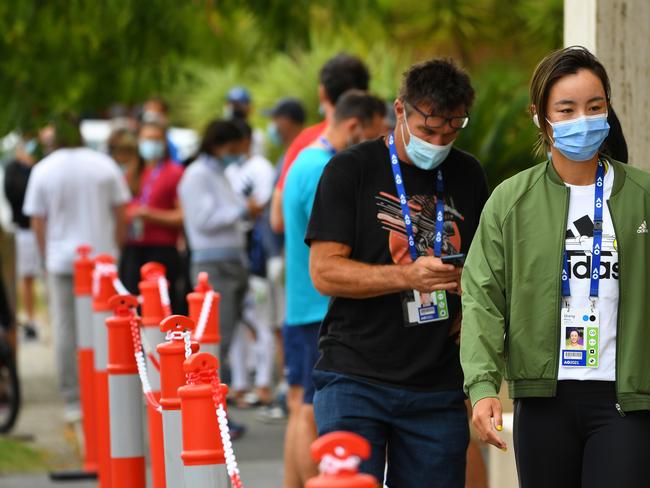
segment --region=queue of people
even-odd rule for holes
[[[285,488],[298,488],[317,473],[308,448],[317,436],[341,429],[358,433],[371,443],[371,455],[360,467],[391,487],[430,486],[485,488],[488,480],[477,442],[470,439],[469,418],[480,440],[506,451],[499,393],[504,378],[515,404],[514,448],[521,487],[642,486],[648,476],[647,455],[650,436],[650,366],[643,348],[650,346],[647,263],[650,258],[647,218],[650,213],[650,175],[628,166],[625,141],[611,105],[611,90],[605,68],[587,49],[575,47],[555,51],[540,62],[531,81],[531,120],[539,129],[538,149],[547,160],[503,182],[491,194],[478,158],[455,147],[455,140],[470,123],[475,92],[468,74],[450,59],[434,59],[411,66],[404,74],[392,106],[368,92],[370,72],[359,58],[340,53],[322,66],[317,87],[324,121],[303,129],[307,114],[298,100],[282,98],[269,112],[268,139],[283,148],[275,167],[263,156],[264,135],[249,125],[252,96],[239,86],[228,92],[224,114],[205,127],[197,155],[182,163],[167,134],[168,108],[160,98],[146,102],[139,130],[121,129],[109,138],[110,157],[82,147],[78,128],[65,119],[54,125],[57,149],[36,164],[29,134],[23,137],[13,170],[17,189],[29,176],[24,204],[12,199],[15,223],[33,240],[45,262],[62,391],[70,412],[77,401],[72,296],[72,260],[78,243],[120,256],[120,275],[127,288],[136,294],[140,265],[153,260],[166,264],[173,307],[178,307],[200,271],[207,271],[212,287],[220,294],[221,360],[237,406],[262,405],[269,417],[277,406],[277,379],[286,384]],[[27,295],[32,260],[24,257],[20,269]],[[253,352],[254,398],[247,353]]]

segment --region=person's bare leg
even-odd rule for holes
[[[24,310],[26,314],[29,323],[34,324],[35,314],[34,309],[35,305],[34,282],[34,278],[31,276],[26,276],[22,278],[22,298]]]
[[[466,481],[466,488],[488,488],[488,483],[486,467],[479,446],[475,440],[470,440],[467,452]]]
[[[298,469],[300,473],[300,477],[303,484],[310,479],[318,475],[318,469],[317,465],[313,460],[311,456],[311,444],[317,439],[317,432],[313,404],[303,404],[300,410],[299,421],[297,429],[297,441],[296,445]]]
[[[297,465],[297,452],[296,447],[298,422],[302,404],[303,396],[303,390],[302,386],[290,386],[287,393],[288,419],[286,429],[284,447],[284,488],[301,488],[303,487]]]

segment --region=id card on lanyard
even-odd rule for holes
[[[603,216],[605,167],[603,161],[598,161],[596,177],[594,201],[594,222],[590,277],[590,294],[591,308],[570,308],[570,301],[571,294],[570,285],[570,272],[567,251],[563,253],[563,268],[561,281],[564,304],[561,311],[561,331],[560,344],[561,366],[566,367],[579,367],[598,368],[599,364],[600,330],[600,314],[596,307],[599,291],[600,269],[603,229]]]
[[[159,162],[151,172],[144,186],[138,199],[137,199],[139,206],[147,206],[149,202],[153,188],[160,175],[164,162]],[[143,239],[144,235],[144,223],[141,217],[136,217],[131,222],[129,229],[129,238],[138,241]]]
[[[425,324],[449,319],[449,313],[446,292],[442,290],[438,290],[431,293],[422,293],[417,290],[413,290],[413,300],[405,303],[405,322],[410,325]],[[402,215],[404,222],[410,257],[414,263],[420,255],[426,255],[427,248],[419,249],[416,243],[411,215],[394,139],[394,132],[388,136],[388,142],[391,166]],[[436,202],[434,248],[434,256],[441,257],[444,223],[444,202],[443,198],[444,184],[442,171],[438,168],[436,178]]]

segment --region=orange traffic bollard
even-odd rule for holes
[[[139,288],[142,300],[141,307],[143,343],[147,344],[146,357],[148,375],[153,395],[157,403],[160,401],[160,388],[159,361],[157,355],[156,347],[165,341],[165,335],[161,332],[159,327],[162,320],[167,317],[160,288],[162,277],[166,286],[168,285],[165,279],[166,269],[164,265],[154,262],[149,262],[140,268],[142,280],[139,284]],[[153,488],[165,488],[165,472],[163,438],[162,414],[148,402],[147,407],[148,426]]]
[[[187,299],[189,310],[189,317],[195,321],[196,325],[194,332],[193,338],[201,344],[201,351],[208,352],[219,358],[219,346],[220,342],[219,321],[219,307],[220,297],[219,293],[214,292],[208,281],[208,275],[205,271],[198,274],[198,283],[193,292],[187,295]]]
[[[188,384],[179,388],[178,393],[181,403],[183,446],[181,457],[183,461],[185,486],[199,488],[225,488],[230,486],[226,469],[226,461],[218,423],[214,398],[216,388],[221,398],[225,398],[229,387],[219,382],[217,357],[203,351],[187,358],[183,365]]]
[[[117,271],[114,258],[106,254],[100,254],[94,259],[95,267],[93,273],[93,333],[95,384],[95,401],[96,411],[99,479],[99,488],[110,488],[110,432],[107,366],[108,360],[108,342],[106,321],[111,315],[109,300],[116,293],[113,283]]]
[[[89,246],[79,246],[77,249],[78,257],[74,264],[75,318],[78,343],[78,363],[80,399],[82,414],[82,427],[84,438],[84,450],[83,471],[90,473],[97,473],[98,468],[96,410],[95,403],[94,368],[93,323],[92,292],[92,278],[94,263],[89,257],[92,250]]]
[[[367,440],[360,436],[351,432],[337,431],[324,435],[312,443],[311,450],[312,457],[316,462],[320,462],[319,469],[320,475],[306,482],[305,488],[376,488],[380,485],[372,475],[358,473],[358,467],[362,459],[367,459],[370,455],[370,446]]]
[[[162,409],[164,444],[166,486],[172,488],[183,487],[183,467],[181,459],[182,442],[181,427],[180,400],[178,396],[178,388],[185,385],[186,380],[182,365],[186,358],[199,349],[198,343],[190,340],[190,331],[194,329],[195,324],[189,317],[178,315],[173,315],[164,319],[160,324],[160,330],[166,333],[168,341],[157,346],[160,362],[161,397],[160,402]]]
[[[109,301],[109,305],[114,311],[114,316],[107,319],[106,324],[108,331],[108,364],[107,368],[109,391],[110,445],[111,484],[113,488],[142,488],[146,486],[143,428],[142,393],[136,360],[132,334],[132,327],[139,327],[139,321],[134,312],[138,304],[137,298],[131,295],[115,295]]]

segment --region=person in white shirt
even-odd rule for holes
[[[250,274],[242,321],[237,325],[230,351],[230,360],[232,371],[232,388],[237,404],[244,407],[257,403],[268,405],[272,400],[271,386],[274,356],[274,341],[270,313],[270,284],[266,277],[266,263],[267,259],[262,235],[265,215],[261,215],[246,222],[246,232]],[[225,173],[236,193],[243,198],[249,197],[261,207],[266,207],[270,200],[274,184],[275,172],[271,163],[265,157],[252,153],[253,135],[251,127],[243,121],[234,121],[244,136],[241,149],[246,158],[239,164],[232,164],[226,168]],[[255,395],[246,395],[250,387],[249,381],[248,366],[252,357],[255,371]],[[255,340],[251,352],[247,338],[246,325],[254,330]]]
[[[248,274],[246,267],[244,221],[259,214],[262,208],[251,198],[245,198],[236,193],[225,174],[227,167],[240,161],[242,157],[242,133],[233,122],[217,120],[207,126],[198,156],[186,169],[178,187],[178,194],[183,211],[185,231],[191,251],[191,277],[196,280],[199,272],[207,271],[211,286],[221,295],[220,318],[220,357],[223,366],[227,368],[227,358],[235,326],[241,318]]]
[[[73,285],[73,263],[78,245],[90,245],[96,254],[107,253],[116,257],[125,235],[125,206],[131,196],[119,167],[110,157],[91,149],[83,147],[78,124],[67,119],[58,121],[55,126],[57,149],[45,158],[33,169],[27,188],[23,210],[30,219],[47,272],[47,283],[61,391],[66,405],[66,418],[72,422],[78,415],[78,390]]]

